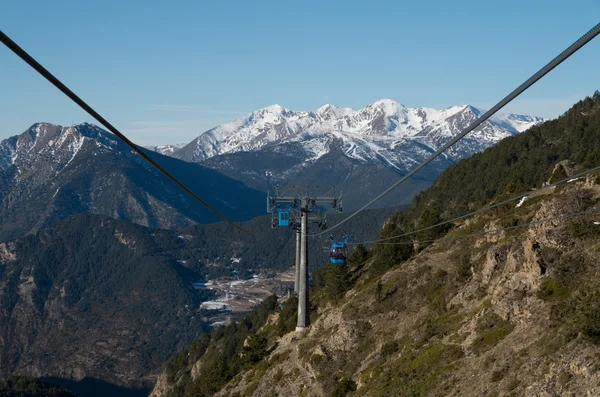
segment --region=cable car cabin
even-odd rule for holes
[[[348,254],[348,250],[347,243],[348,237],[345,237],[342,242],[335,242],[333,236],[330,236],[332,243],[330,251],[330,262],[333,264],[345,264],[347,259]]]
[[[280,227],[282,227],[280,226],[286,227],[290,225],[290,210],[279,210],[278,215],[278,223]]]

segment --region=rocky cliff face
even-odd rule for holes
[[[531,196],[520,205],[482,214],[459,225],[448,238],[431,245],[404,263],[396,263],[389,271],[390,248],[379,248],[363,263],[353,263],[351,270],[352,286],[340,300],[318,303],[318,314],[308,329],[275,337],[269,323],[260,331],[268,340],[266,357],[233,377],[216,396],[263,396],[286,395],[315,396],[376,396],[403,395],[426,396],[440,395],[483,396],[534,395],[538,396],[593,395],[600,393],[600,368],[597,363],[600,352],[599,294],[600,232],[597,213],[562,221],[558,220],[481,235],[467,236],[476,231],[493,230],[518,224],[538,221],[598,207],[600,203],[600,188],[593,176],[547,192]],[[204,381],[194,369],[202,366],[207,355],[181,369],[178,377],[161,376],[151,396],[171,396],[184,379],[196,385],[195,392],[180,387],[177,395],[200,395]],[[318,289],[312,292],[317,300],[322,294]]]

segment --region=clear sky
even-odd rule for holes
[[[186,143],[207,129],[274,103],[296,110],[313,110],[327,103],[358,109],[380,98],[392,98],[408,106],[444,107],[466,103],[485,108],[490,107],[599,21],[599,0],[559,1],[550,0],[458,1],[323,1],[142,1],[114,0],[92,1],[6,1],[0,9],[0,28],[138,144]],[[0,45],[0,139],[19,134],[35,122],[46,121],[64,125],[86,121],[95,122],[4,47]],[[595,40],[527,92],[505,111],[553,117],[563,113],[570,105],[600,87],[600,37]]]

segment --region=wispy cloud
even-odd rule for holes
[[[236,111],[226,110],[213,109],[203,106],[179,105],[171,105],[151,104],[148,108],[155,110],[173,111],[182,112],[208,113],[215,114],[238,115],[245,115],[251,112]]]

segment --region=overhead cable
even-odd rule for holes
[[[41,75],[89,114],[93,117],[134,151],[186,192],[208,209],[229,224],[243,232],[252,236],[254,235],[232,221],[222,214],[200,197],[154,160],[143,150],[131,141],[103,117],[65,85],[4,33],[0,29],[0,41]]]
[[[561,221],[570,219],[579,216],[600,211],[600,207],[596,207],[588,210],[540,220],[522,224],[501,228],[492,229],[463,235],[449,236],[445,236],[437,239],[394,242],[375,242],[374,245],[413,245],[416,243],[432,243],[445,240],[450,240],[459,239],[490,234],[520,228],[541,224],[553,221]],[[598,225],[599,229],[600,225]]]
[[[468,134],[517,97],[552,70],[559,65],[593,39],[600,33],[600,23],[599,23],[557,56],[498,103],[479,118],[472,123],[464,130],[443,146],[423,162],[413,169],[387,189],[362,207],[343,220],[329,228],[321,232],[309,235],[310,237],[314,237],[325,234],[338,227],[369,207],[403,183],[423,168],[434,160]]]

